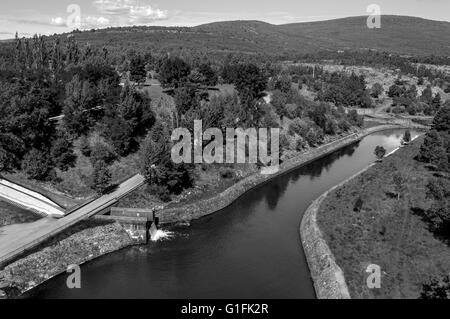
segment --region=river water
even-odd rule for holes
[[[59,276],[30,292],[28,297],[35,298],[316,298],[308,267],[302,248],[299,233],[299,226],[304,212],[312,201],[330,188],[363,169],[375,160],[374,150],[377,145],[383,145],[389,153],[400,145],[403,130],[393,130],[373,134],[354,144],[290,173],[275,179],[269,183],[247,193],[236,202],[220,212],[193,222],[190,227],[172,228],[173,236],[146,246],[129,248],[100,258],[81,266],[81,289],[68,289],[66,285],[67,273]],[[412,132],[412,137],[417,136],[418,132]]]

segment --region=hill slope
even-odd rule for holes
[[[450,56],[450,22],[441,22],[412,17],[398,16],[382,16],[380,29],[369,29],[366,25],[367,17],[361,16],[325,21],[279,25],[275,25],[258,21],[239,21],[217,22],[190,28],[174,27],[135,27],[113,28],[77,33],[76,38],[81,41],[89,42],[95,45],[105,45],[111,48],[127,49],[128,48],[157,50],[161,49],[166,50],[193,49],[210,52],[235,52],[275,54],[290,53],[312,53],[320,50],[371,49],[403,54],[418,55],[431,55]]]

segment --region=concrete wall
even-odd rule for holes
[[[14,205],[27,209],[31,210],[41,215],[47,216],[62,217],[65,213],[64,209],[57,204],[41,194],[21,186],[13,183],[4,179],[0,179],[0,198],[5,200]]]

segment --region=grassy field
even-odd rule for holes
[[[41,218],[42,217],[32,212],[12,205],[6,202],[0,200],[0,227],[13,224],[33,222]]]
[[[318,223],[339,266],[343,269],[352,298],[418,298],[422,289],[422,284],[428,282],[431,277],[441,277],[450,273],[450,250],[448,245],[430,232],[426,223],[415,212],[429,207],[432,202],[425,197],[425,188],[428,181],[434,174],[425,165],[414,160],[423,139],[419,138],[414,143],[401,149],[356,178],[329,194],[322,204],[318,216]],[[367,276],[366,269],[369,264],[379,264],[382,273],[380,289],[368,289],[366,282]],[[397,198],[392,176],[399,171],[407,179],[406,187],[399,201]],[[355,209],[357,201],[362,205],[360,210]]]

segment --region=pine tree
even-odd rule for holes
[[[429,163],[436,163],[439,159],[439,154],[443,153],[440,151],[443,147],[442,139],[437,131],[433,129],[426,133],[423,143],[420,148],[419,155],[419,159],[424,162]]]

